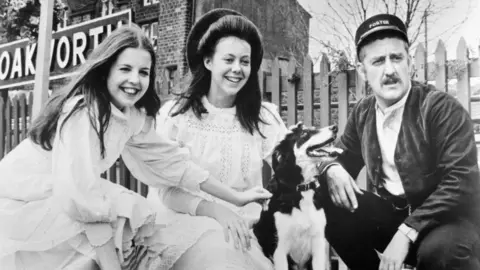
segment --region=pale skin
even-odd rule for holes
[[[372,88],[373,93],[380,108],[384,109],[396,103],[407,93],[410,86],[410,74],[412,70],[412,62],[407,50],[408,47],[404,41],[398,38],[393,37],[374,41],[364,46],[361,50],[360,55],[360,61],[357,65],[357,71],[359,75],[363,80],[367,81]],[[362,192],[356,184],[354,180],[342,166],[338,165],[333,165],[327,169],[327,184],[331,199],[336,206],[341,207],[353,212],[358,206],[356,194],[362,194]],[[401,270],[411,244],[410,240],[406,235],[399,231],[397,231],[383,253],[378,254],[381,260],[379,270]]]

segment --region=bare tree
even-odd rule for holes
[[[306,8],[312,16],[311,26],[317,27],[318,31],[315,35],[310,35],[310,42],[316,43],[328,53],[331,61],[335,67],[340,69],[352,67],[355,62],[356,54],[354,40],[356,28],[366,19],[371,16],[380,13],[387,13],[396,15],[403,20],[407,28],[409,39],[413,45],[420,41],[424,41],[425,20],[429,25],[433,25],[441,19],[445,20],[450,12],[459,2],[455,0],[325,0],[324,8],[319,12]],[[469,14],[467,11],[464,16],[457,21],[453,21],[448,28],[437,34],[428,36],[427,42],[447,33],[452,33],[462,24],[467,20]],[[469,8],[471,5],[471,0],[466,0]],[[304,1],[308,5],[308,1]],[[337,62],[341,63],[339,66]]]

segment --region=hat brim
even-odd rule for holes
[[[361,46],[363,41],[368,37],[374,34],[376,34],[387,31],[394,31],[401,35],[405,40],[406,41],[408,42],[408,38],[404,31],[403,31],[398,27],[390,25],[388,26],[382,26],[376,27],[364,33],[359,39],[356,45],[358,49]]]
[[[197,53],[198,49],[198,44],[202,38],[204,34],[208,29],[212,23],[227,15],[234,15],[243,16],[242,14],[236,11],[229,9],[222,8],[218,8],[210,11],[201,16],[195,23],[190,32],[187,38],[186,50],[186,54],[188,65],[190,69],[194,68],[203,62],[203,57]]]

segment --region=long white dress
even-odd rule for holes
[[[285,137],[287,130],[277,111],[275,104],[263,102],[261,116],[267,124],[260,124],[260,130],[266,138],[262,138],[257,132],[253,135],[242,129],[236,117],[236,108],[219,109],[209,103],[206,97],[202,97],[202,102],[208,113],[202,115],[202,119],[198,119],[191,110],[186,113],[171,117],[169,114],[174,104],[173,100],[168,102],[161,108],[157,121],[158,125],[157,130],[160,134],[165,134],[190,150],[193,160],[208,170],[213,178],[237,190],[244,190],[257,186],[262,186],[262,170],[263,160],[270,162],[273,149],[278,142]],[[214,237],[201,242],[207,246],[195,249],[198,253],[193,256],[201,260],[194,259],[190,262],[182,263],[180,269],[271,269],[271,264],[263,254],[255,238],[250,252],[243,253],[231,245],[221,246],[225,241],[223,237],[223,229],[217,221],[208,217],[194,216],[196,208],[201,199],[215,202],[226,206],[242,217],[248,222],[259,219],[261,206],[253,202],[243,207],[238,207],[200,191],[194,192],[179,188],[163,188],[158,189],[150,189],[147,199],[155,203],[158,215],[168,226],[162,229],[162,243],[167,246],[163,248],[160,258],[151,269],[160,270],[171,269],[177,261],[188,249],[192,247],[208,232],[220,232]],[[183,209],[177,213],[166,205],[174,204],[174,209]],[[212,259],[207,257],[213,254]]]
[[[82,97],[75,97],[66,103],[59,121],[52,151],[46,151],[29,139],[23,141],[0,161],[0,269],[83,269],[95,265],[96,256],[95,248],[108,242],[120,230],[122,236],[114,241],[117,247],[122,246],[125,256],[138,251],[133,250],[132,243],[148,247],[144,262],[161,252],[158,237],[158,227],[155,223],[155,211],[146,199],[135,193],[100,177],[101,173],[110,168],[120,155],[131,172],[137,179],[153,187],[177,185],[194,190],[199,189],[199,184],[208,178],[209,173],[189,160],[189,153],[187,149],[178,147],[177,143],[159,135],[155,131],[154,120],[142,111],[132,108],[121,112],[111,104],[112,115],[105,136],[105,158],[101,158],[98,138],[90,123],[87,110],[83,109],[75,114],[64,124],[60,136],[58,131],[66,115]]]

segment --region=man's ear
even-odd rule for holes
[[[212,61],[211,57],[204,57],[204,60],[203,58],[205,68],[211,71],[212,65]]]
[[[366,81],[366,72],[364,64],[362,62],[358,62],[356,65],[356,69],[358,74],[363,81]]]

